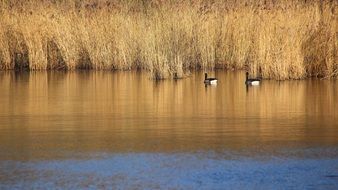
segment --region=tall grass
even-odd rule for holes
[[[0,69],[28,69],[32,70],[61,69],[71,70],[76,69],[141,69],[150,71],[153,77],[158,79],[185,76],[193,69],[199,69],[208,70],[218,68],[249,70],[252,75],[262,75],[262,77],[281,80],[288,79],[299,79],[307,77],[338,77],[337,48],[337,33],[338,1],[299,1],[280,1],[276,3],[272,1],[216,0],[212,1],[200,0],[163,1],[157,0],[131,0],[127,1],[117,0],[74,0],[66,1],[60,0],[54,1],[50,0],[10,1],[2,0],[0,7]]]

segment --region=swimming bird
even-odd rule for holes
[[[250,73],[246,72],[246,79],[245,84],[248,85],[259,85],[261,80],[257,78],[251,79],[249,79],[249,74]]]
[[[205,78],[204,82],[205,84],[209,84],[213,85],[217,84],[217,78],[209,78],[207,77],[207,73],[205,73]]]

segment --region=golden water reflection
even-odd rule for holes
[[[52,157],[70,152],[154,152],[216,150],[268,149],[295,147],[338,146],[338,87],[337,81],[321,80],[287,81],[283,82],[273,81],[263,81],[262,86],[246,88],[244,84],[245,73],[218,71],[212,74],[219,78],[219,85],[205,87],[203,83],[203,73],[193,73],[191,77],[181,80],[152,81],[146,73],[136,72],[116,72],[85,71],[81,72],[38,72],[24,73],[4,72],[0,73],[0,159],[26,159],[38,157]]]

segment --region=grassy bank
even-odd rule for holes
[[[254,76],[260,71],[263,78],[269,78],[281,80],[288,79],[299,79],[307,77],[333,77],[338,76],[337,50],[337,33],[338,5],[337,1],[281,1],[277,3],[267,0],[263,1],[219,0],[212,1],[201,0],[171,1],[131,0],[127,1],[117,0],[89,0],[54,1],[50,0],[11,1],[1,0],[0,11],[0,69],[27,69],[34,70],[57,69],[120,69],[124,70],[135,69],[142,69],[150,71],[155,78],[171,78],[176,75],[180,77],[186,75],[193,69],[203,69],[207,70],[216,68],[239,69],[248,69]]]

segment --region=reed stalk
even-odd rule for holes
[[[54,1],[50,0],[11,1],[0,0],[0,69],[6,70],[15,69],[43,70],[50,69],[63,69],[67,70],[82,69],[117,69],[121,70],[140,69],[149,71],[155,79],[179,77],[187,76],[192,69],[210,70],[222,68],[227,69],[246,69],[253,75],[260,75],[264,78],[281,80],[290,79],[300,79],[308,77],[318,77],[325,78],[338,76],[337,49],[337,16],[338,1],[303,1],[299,0],[289,1],[248,1],[217,0],[213,1],[197,0],[166,1],[154,0],[131,0],[127,1],[117,0],[71,0],[67,1],[59,0]]]

